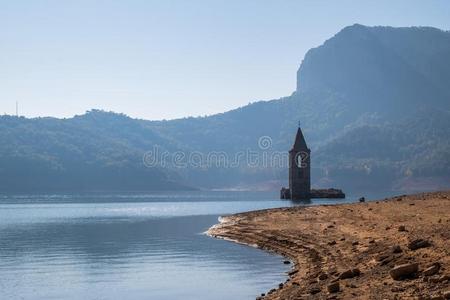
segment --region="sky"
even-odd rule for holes
[[[352,24],[402,26],[431,26],[450,31],[450,1],[397,1],[393,0],[361,1],[328,1],[202,0],[157,1],[147,0],[100,1],[90,0],[65,1],[61,0],[47,1],[0,0],[0,114],[15,114],[16,101],[19,103],[19,114],[27,117],[50,116],[62,118],[82,114],[91,109],[100,109],[122,113],[137,118],[156,120],[215,114],[239,107],[255,101],[276,99],[290,94],[295,90],[297,70],[305,54],[310,48],[317,47],[344,27]]]

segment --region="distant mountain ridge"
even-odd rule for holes
[[[363,111],[377,111],[388,112],[384,107],[389,106],[389,112],[399,113],[417,106],[430,106],[423,101],[432,101],[432,106],[447,109],[450,95],[450,86],[447,81],[450,76],[450,33],[433,28],[425,27],[402,28],[382,27],[368,27],[356,24],[345,28],[322,45],[307,52],[297,75],[297,91],[308,93],[319,90],[332,92],[343,96],[354,108]]]
[[[347,191],[418,190],[450,187],[450,69],[450,32],[428,27],[397,28],[389,27],[370,27],[357,24],[345,28],[321,45],[308,51],[297,73],[297,90],[290,96],[275,100],[258,102],[224,113],[206,117],[188,118],[166,121],[149,121],[133,119],[119,114],[95,111],[69,119],[40,118],[30,119],[0,116],[0,191],[49,190],[137,190],[203,188],[277,188],[287,181],[287,170],[283,167],[241,165],[231,168],[209,167],[183,167],[161,164],[150,167],[144,165],[143,156],[156,147],[162,151],[206,154],[217,150],[230,156],[249,149],[261,152],[258,143],[260,137],[270,137],[272,143],[266,152],[287,151],[292,143],[298,120],[302,122],[303,131],[312,151],[312,166],[313,186],[337,186]]]

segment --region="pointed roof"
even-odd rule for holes
[[[294,144],[292,149],[295,150],[307,150],[308,148],[300,126],[299,125],[297,132]]]

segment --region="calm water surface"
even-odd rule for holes
[[[289,266],[283,265],[283,258],[259,250],[206,236],[204,232],[217,221],[219,215],[258,209],[295,205],[290,202],[277,199],[277,195],[268,193],[220,192],[181,192],[171,193],[112,195],[52,195],[0,196],[0,299],[206,299],[255,299],[255,296],[270,289],[285,279]],[[312,204],[331,202],[324,200]]]

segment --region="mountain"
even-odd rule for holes
[[[177,175],[161,167],[148,168],[142,163],[143,149],[149,148],[156,143],[163,143],[171,150],[177,150],[170,142],[163,141],[159,135],[140,123],[124,115],[93,111],[84,115],[68,119],[42,118],[30,119],[7,116],[0,117],[0,179],[0,192],[18,192],[79,191],[103,191],[187,189],[185,185],[181,184]]]
[[[118,114],[94,111],[69,119],[0,117],[0,191],[49,190],[143,190],[199,188],[278,188],[287,181],[286,163],[280,163],[292,143],[298,121],[301,120],[303,132],[311,149],[313,186],[322,187],[336,186],[347,191],[423,190],[450,187],[450,53],[450,32],[428,27],[397,28],[389,27],[369,27],[356,24],[345,28],[318,47],[307,52],[297,74],[297,88],[291,96],[269,101],[259,101],[234,110],[213,116],[162,121],[137,120]]]

